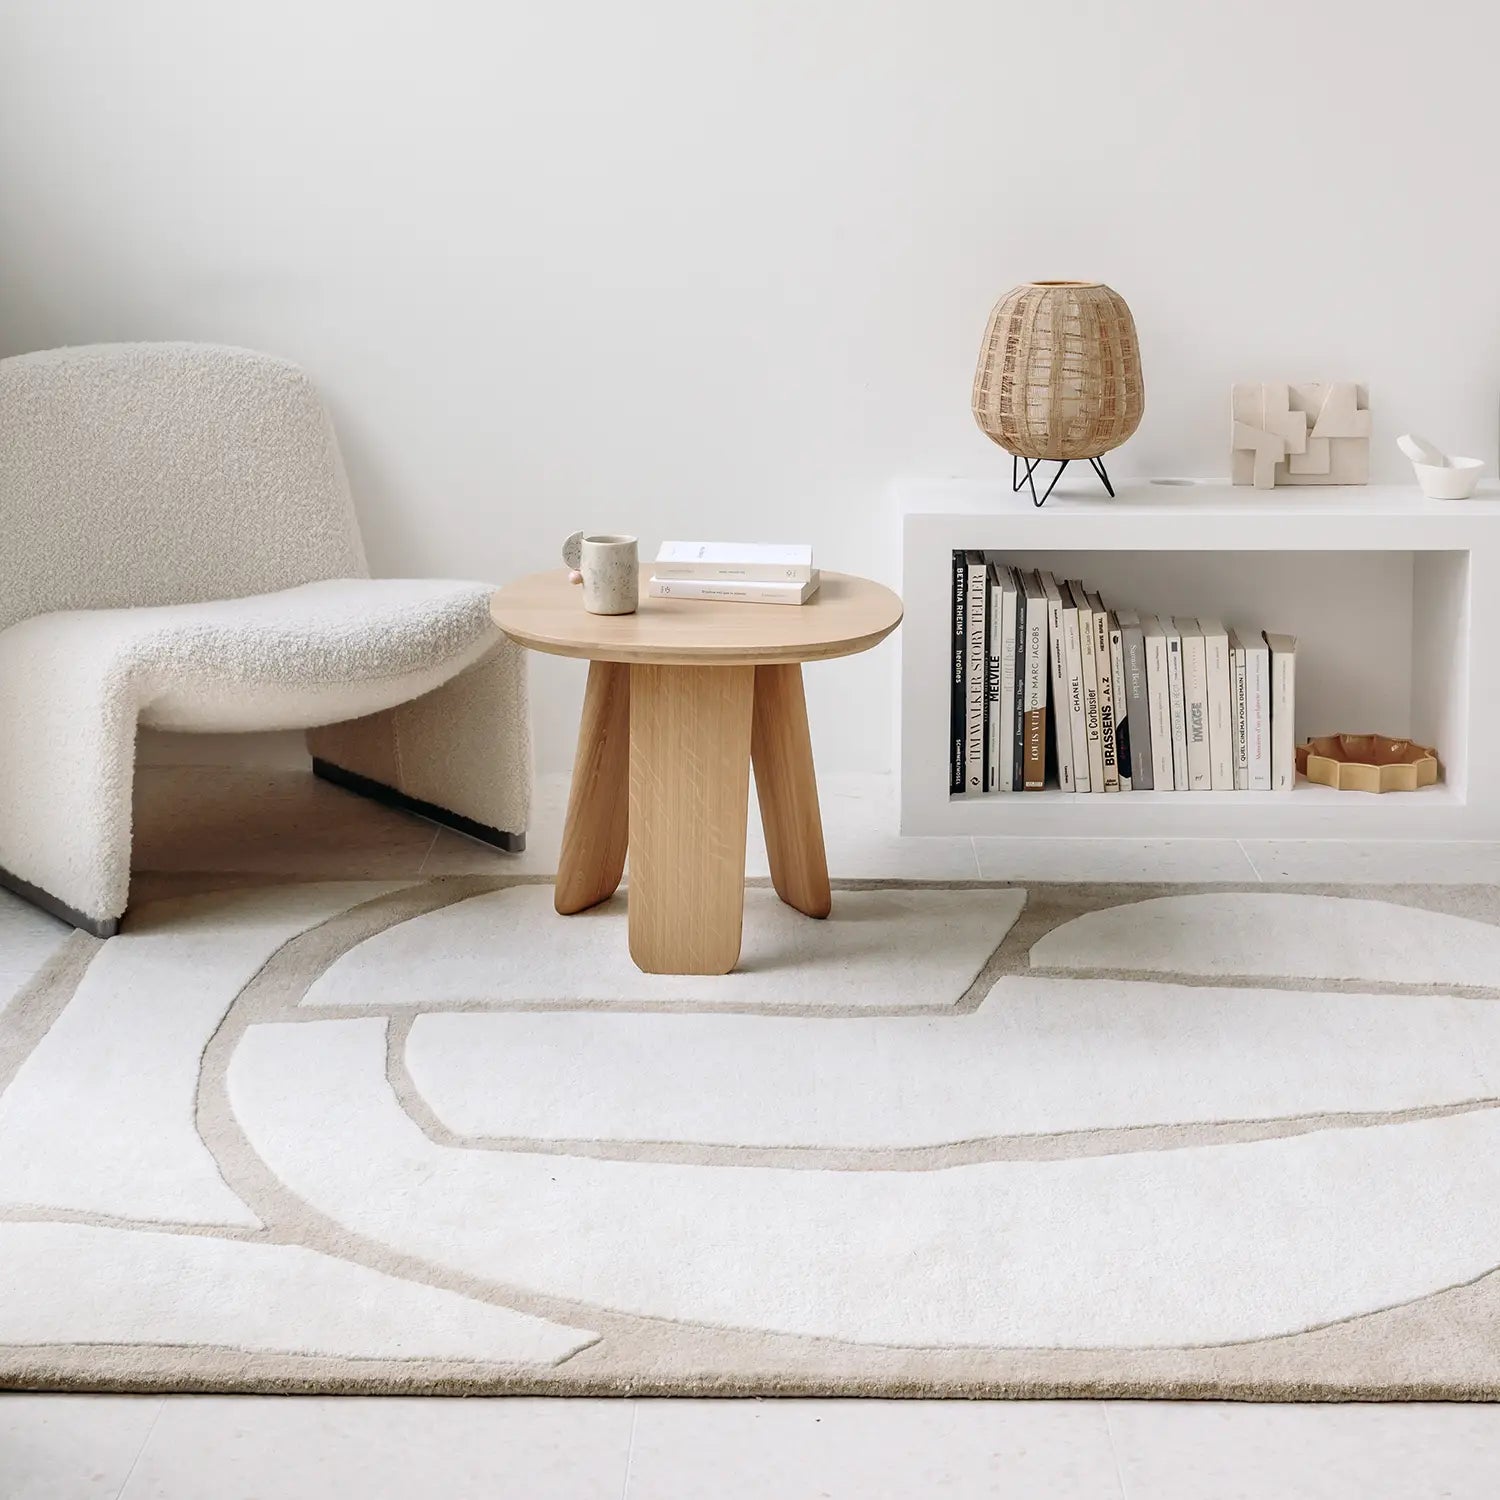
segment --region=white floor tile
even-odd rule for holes
[[[379,1500],[620,1500],[634,1414],[629,1401],[407,1398],[170,1397],[119,1500],[321,1500],[340,1495]]]
[[[1045,1496],[1047,1500],[1120,1500],[1116,1469],[1100,1405],[1085,1402],[1033,1403],[917,1401],[727,1401],[641,1401],[624,1500],[895,1500],[947,1496],[962,1500]]]
[[[983,837],[973,839],[981,875],[987,879],[1077,882],[1113,881],[1178,882],[1252,881],[1257,879],[1255,869],[1235,839],[1175,839]]]
[[[1500,1405],[1418,1404],[1292,1404],[1112,1402],[1106,1409],[1127,1500],[1388,1500],[1492,1500],[1500,1491]]]
[[[1288,841],[1243,841],[1243,847],[1262,880],[1337,883],[1500,883],[1500,843],[1396,840],[1374,841]]]
[[[160,1396],[47,1395],[9,1392],[0,1396],[0,1494],[7,1500],[115,1500],[163,1405]]]

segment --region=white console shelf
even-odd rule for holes
[[[1004,482],[908,481],[896,486],[902,522],[905,619],[902,631],[902,833],[978,835],[1492,839],[1500,836],[1500,489],[1489,483],[1467,502],[1428,502],[1413,485],[1248,490],[1219,481],[1127,481],[1113,501],[1085,475],[1070,475],[1040,510]],[[948,780],[951,554],[954,549],[992,549],[1014,563],[1084,580],[1112,605],[1171,615],[1205,616],[1298,636],[1297,739],[1344,730],[1412,736],[1439,749],[1443,774],[1437,786],[1408,794],[1338,793],[1300,781],[1292,792],[1003,793],[949,797]]]

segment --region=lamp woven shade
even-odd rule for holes
[[[1144,409],[1144,391],[1136,330],[1129,307],[1118,293],[1098,282],[1044,281],[1024,283],[1006,294],[991,312],[974,382],[972,404],[978,425],[992,440],[1012,454],[1028,459],[1066,461],[1096,458],[1121,444],[1138,428]]]

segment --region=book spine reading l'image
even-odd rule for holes
[[[1068,673],[1064,636],[1062,592],[1053,574],[1043,572],[1039,575],[1048,604],[1048,632],[1050,688],[1050,712],[1056,758],[1059,790],[1074,791],[1071,724],[1068,709]]]
[[[1110,648],[1109,615],[1098,593],[1091,593],[1089,597],[1092,613],[1099,708],[1100,752],[1103,775],[1103,791],[1118,792],[1121,788],[1115,732],[1113,679]]]
[[[1188,759],[1182,642],[1180,634],[1175,624],[1163,621],[1163,631],[1166,639],[1171,722],[1171,739],[1175,790],[1185,791],[1191,788]]]
[[[1152,739],[1147,684],[1145,641],[1140,617],[1134,611],[1121,611],[1119,617],[1123,646],[1126,695],[1126,721],[1132,790],[1154,790]]]
[[[1181,637],[1185,727],[1190,791],[1198,791],[1211,789],[1210,757],[1208,735],[1207,686],[1204,640],[1198,620],[1191,617],[1177,617],[1173,622]]]
[[[966,722],[967,710],[966,687],[967,637],[967,566],[964,552],[955,550],[952,555],[950,698],[950,795],[962,794],[966,789]]]
[[[966,554],[967,587],[966,656],[966,790],[973,794],[982,791],[984,748],[983,727],[985,656],[985,631],[987,568],[982,554],[975,550]]]

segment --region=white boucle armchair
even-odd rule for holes
[[[117,930],[128,894],[136,726],[203,732],[306,729],[316,773],[508,849],[523,848],[531,794],[531,746],[523,653],[491,623],[486,583],[426,580],[370,580],[335,433],[312,384],[293,364],[249,351],[186,342],[72,347],[0,360],[0,883],[101,937]]]

